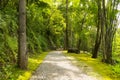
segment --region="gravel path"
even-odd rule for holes
[[[72,62],[65,57],[62,53],[63,52],[58,51],[55,51],[51,52],[48,54],[43,62],[32,76],[30,79],[31,80],[101,80],[99,79],[98,78],[98,77],[91,76],[87,74],[84,72],[83,71],[83,70],[72,64]]]

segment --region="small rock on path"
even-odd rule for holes
[[[54,52],[50,52],[46,57],[42,64],[40,65],[36,71],[32,76],[30,79],[31,80],[101,80],[99,79],[98,78],[98,77],[87,75],[89,74],[84,73],[81,69],[74,65],[73,65],[71,61],[66,58],[68,57],[65,57],[62,53],[62,51],[52,51]]]

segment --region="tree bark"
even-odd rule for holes
[[[79,37],[77,45],[77,49],[80,50],[81,41],[81,37],[80,39]]]
[[[26,51],[26,0],[19,0],[19,22],[18,35],[18,67],[22,69],[27,69],[28,61],[28,55]]]
[[[69,48],[69,44],[68,33],[68,27],[69,29],[68,22],[68,0],[66,0],[66,24],[65,37],[65,49],[68,49]]]
[[[98,52],[100,46],[101,40],[101,0],[99,0],[97,1],[98,9],[98,15],[97,26],[97,30],[96,39],[93,51],[92,52],[92,58],[97,58]]]
[[[103,5],[103,17],[104,27],[104,31],[105,31],[103,35],[104,47],[103,52],[104,58],[103,58],[106,63],[113,64],[112,55],[112,44],[114,35],[116,31],[115,26],[116,25],[113,26],[114,23],[115,25],[115,18],[116,20],[115,11],[116,9],[117,10],[117,5],[119,4],[115,4],[115,0],[113,0],[108,8],[108,9],[106,12],[105,0],[102,0],[102,5],[103,3],[102,7]],[[112,13],[114,15],[109,15]],[[116,8],[115,10],[115,5],[116,7]]]
[[[110,64],[114,64],[112,57],[112,44],[114,36],[116,31],[116,26],[115,28],[116,24],[115,26],[114,24],[116,17],[117,16],[112,15],[114,16],[110,16],[109,21],[110,22],[109,25],[108,29],[106,29],[106,54],[107,58],[106,56],[106,62]],[[113,0],[113,2],[111,4],[110,9],[113,14],[115,14],[115,10],[117,10],[117,8],[118,2],[117,4],[115,3],[119,1],[117,0]]]
[[[106,54],[105,52],[106,56],[106,63],[113,64],[112,55],[112,43],[111,36],[107,35],[110,33],[107,33],[106,38],[106,52],[105,50]]]

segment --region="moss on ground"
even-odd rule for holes
[[[95,72],[99,74],[103,77],[102,80],[120,80],[120,75],[119,77],[117,73],[116,72],[115,74],[112,67],[114,66],[101,62],[101,59],[97,58],[99,59],[95,59],[91,58],[91,54],[87,54],[83,53],[80,54],[68,53],[64,51],[65,55],[73,58],[77,60],[76,66],[77,64],[80,68],[81,62],[86,64],[88,66],[92,67]]]

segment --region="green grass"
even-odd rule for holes
[[[49,52],[44,52],[40,54],[36,54],[30,55],[30,56],[28,60],[28,70],[22,70],[18,68],[14,65],[13,66],[11,65],[6,66],[8,67],[2,68],[4,69],[4,73],[0,73],[2,74],[6,74],[4,76],[0,77],[0,80],[29,80],[29,79],[34,71],[35,71],[42,62],[48,53]]]
[[[120,76],[119,73],[116,72],[120,72],[120,65],[118,64],[114,66],[101,62],[101,59],[97,58],[99,59],[95,59],[91,58],[91,54],[86,54],[82,53],[80,54],[76,54],[72,53],[74,54],[64,52],[66,56],[69,56],[75,58],[77,61],[77,63],[76,63],[78,66],[81,65],[81,62],[86,63],[86,65],[91,66],[94,70],[96,72],[102,76],[104,78],[101,80],[120,80]]]

